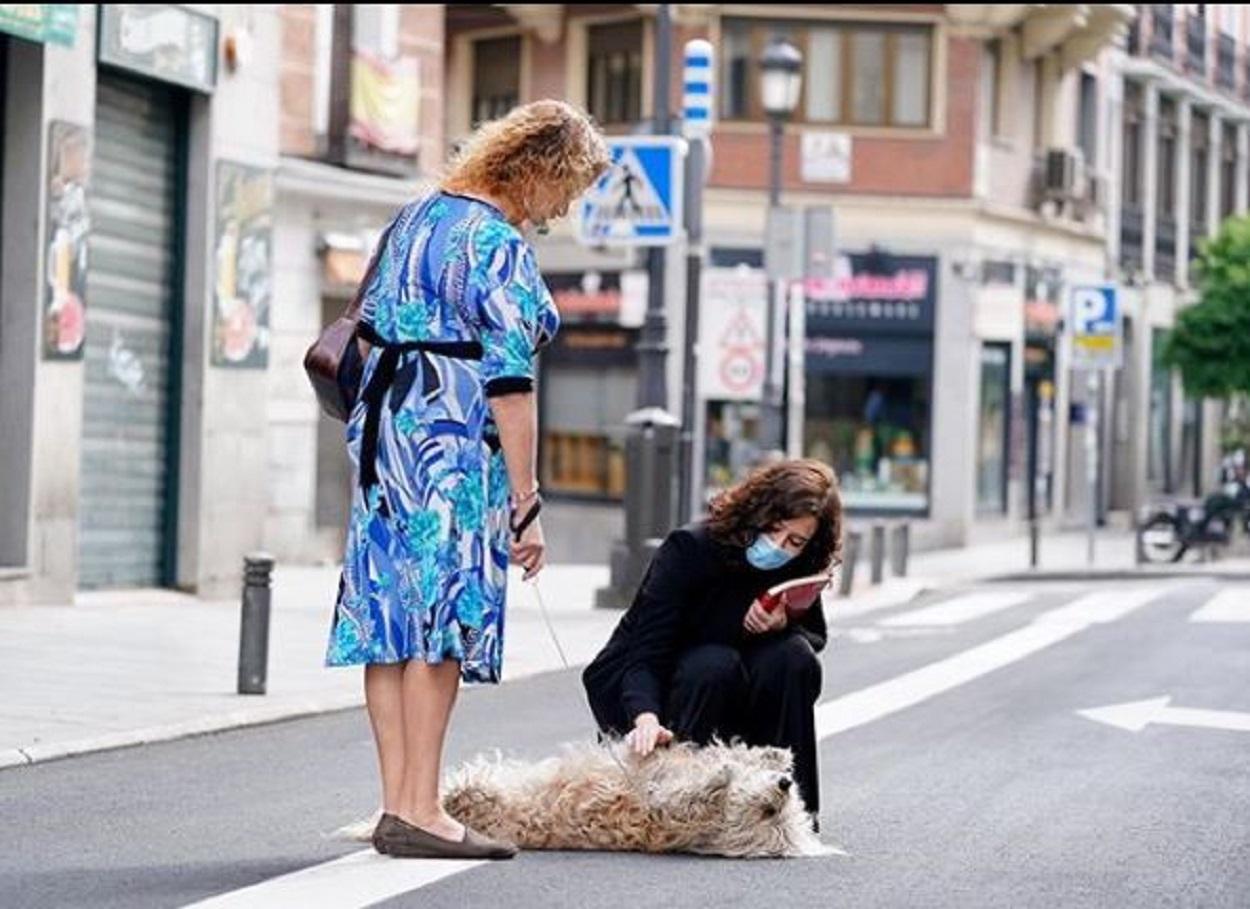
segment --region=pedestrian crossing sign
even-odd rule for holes
[[[682,224],[682,161],[685,145],[680,138],[666,136],[613,137],[609,142],[612,165],[584,195],[579,205],[578,234],[580,242],[589,246],[648,246],[667,245],[680,235]]]

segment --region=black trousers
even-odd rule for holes
[[[796,631],[777,635],[769,635],[740,648],[717,644],[700,645],[681,654],[673,674],[664,723],[678,738],[705,744],[715,736],[727,741],[736,736],[753,745],[789,748],[794,756],[794,776],[806,809],[815,815],[819,808],[819,781],[814,708],[822,686],[822,666],[808,641]]]

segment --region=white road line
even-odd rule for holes
[[[1041,650],[1097,624],[1114,621],[1169,591],[1159,586],[1093,593],[1038,617],[1030,625],[953,656],[879,684],[817,705],[817,736],[822,739],[859,726],[914,705]],[[368,849],[193,904],[185,909],[268,909],[275,906],[298,906],[302,909],[360,909],[471,869],[486,862],[396,859],[380,856]]]
[[[1197,623],[1250,623],[1250,587],[1232,587],[1221,590],[1202,607],[1190,616],[1190,621]]]
[[[1091,593],[1063,607],[1044,613],[1027,626],[960,653],[884,682],[819,704],[816,709],[817,736],[821,739],[855,728],[915,705],[1021,659],[1077,634],[1095,624],[1111,622],[1126,615],[1167,592],[1168,588],[1156,586]]]
[[[877,624],[887,627],[933,627],[958,625],[992,613],[1017,606],[1030,601],[1034,598],[1033,594],[1020,591],[1003,591],[993,590],[964,595],[933,605],[895,615],[882,620]]]
[[[394,859],[368,849],[189,905],[186,909],[270,909],[274,907],[299,907],[303,909],[359,909],[419,888],[486,863],[474,860],[440,860]]]

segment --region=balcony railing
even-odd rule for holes
[[[1216,61],[1216,82],[1219,87],[1230,91],[1234,89],[1236,78],[1236,42],[1233,37],[1221,32],[1218,37]]]
[[[1172,4],[1153,4],[1149,6],[1152,26],[1149,53],[1153,56],[1169,61],[1173,59],[1174,15]]]
[[[1207,45],[1206,22],[1205,17],[1189,12],[1186,17],[1186,57],[1185,68],[1187,72],[1197,75],[1205,75],[1207,68]]]
[[[1130,273],[1141,269],[1143,261],[1144,223],[1142,210],[1137,207],[1123,206],[1121,210],[1120,241],[1120,260],[1122,268]]]
[[[1175,278],[1176,260],[1177,230],[1175,219],[1159,217],[1156,224],[1155,251],[1154,271],[1156,278],[1166,281],[1171,281]]]

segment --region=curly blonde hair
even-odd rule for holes
[[[454,157],[442,182],[443,188],[453,192],[483,192],[503,197],[524,208],[536,191],[560,190],[569,201],[584,192],[612,163],[605,140],[588,115],[568,103],[554,100],[541,100],[517,107],[502,118],[481,125]]]

